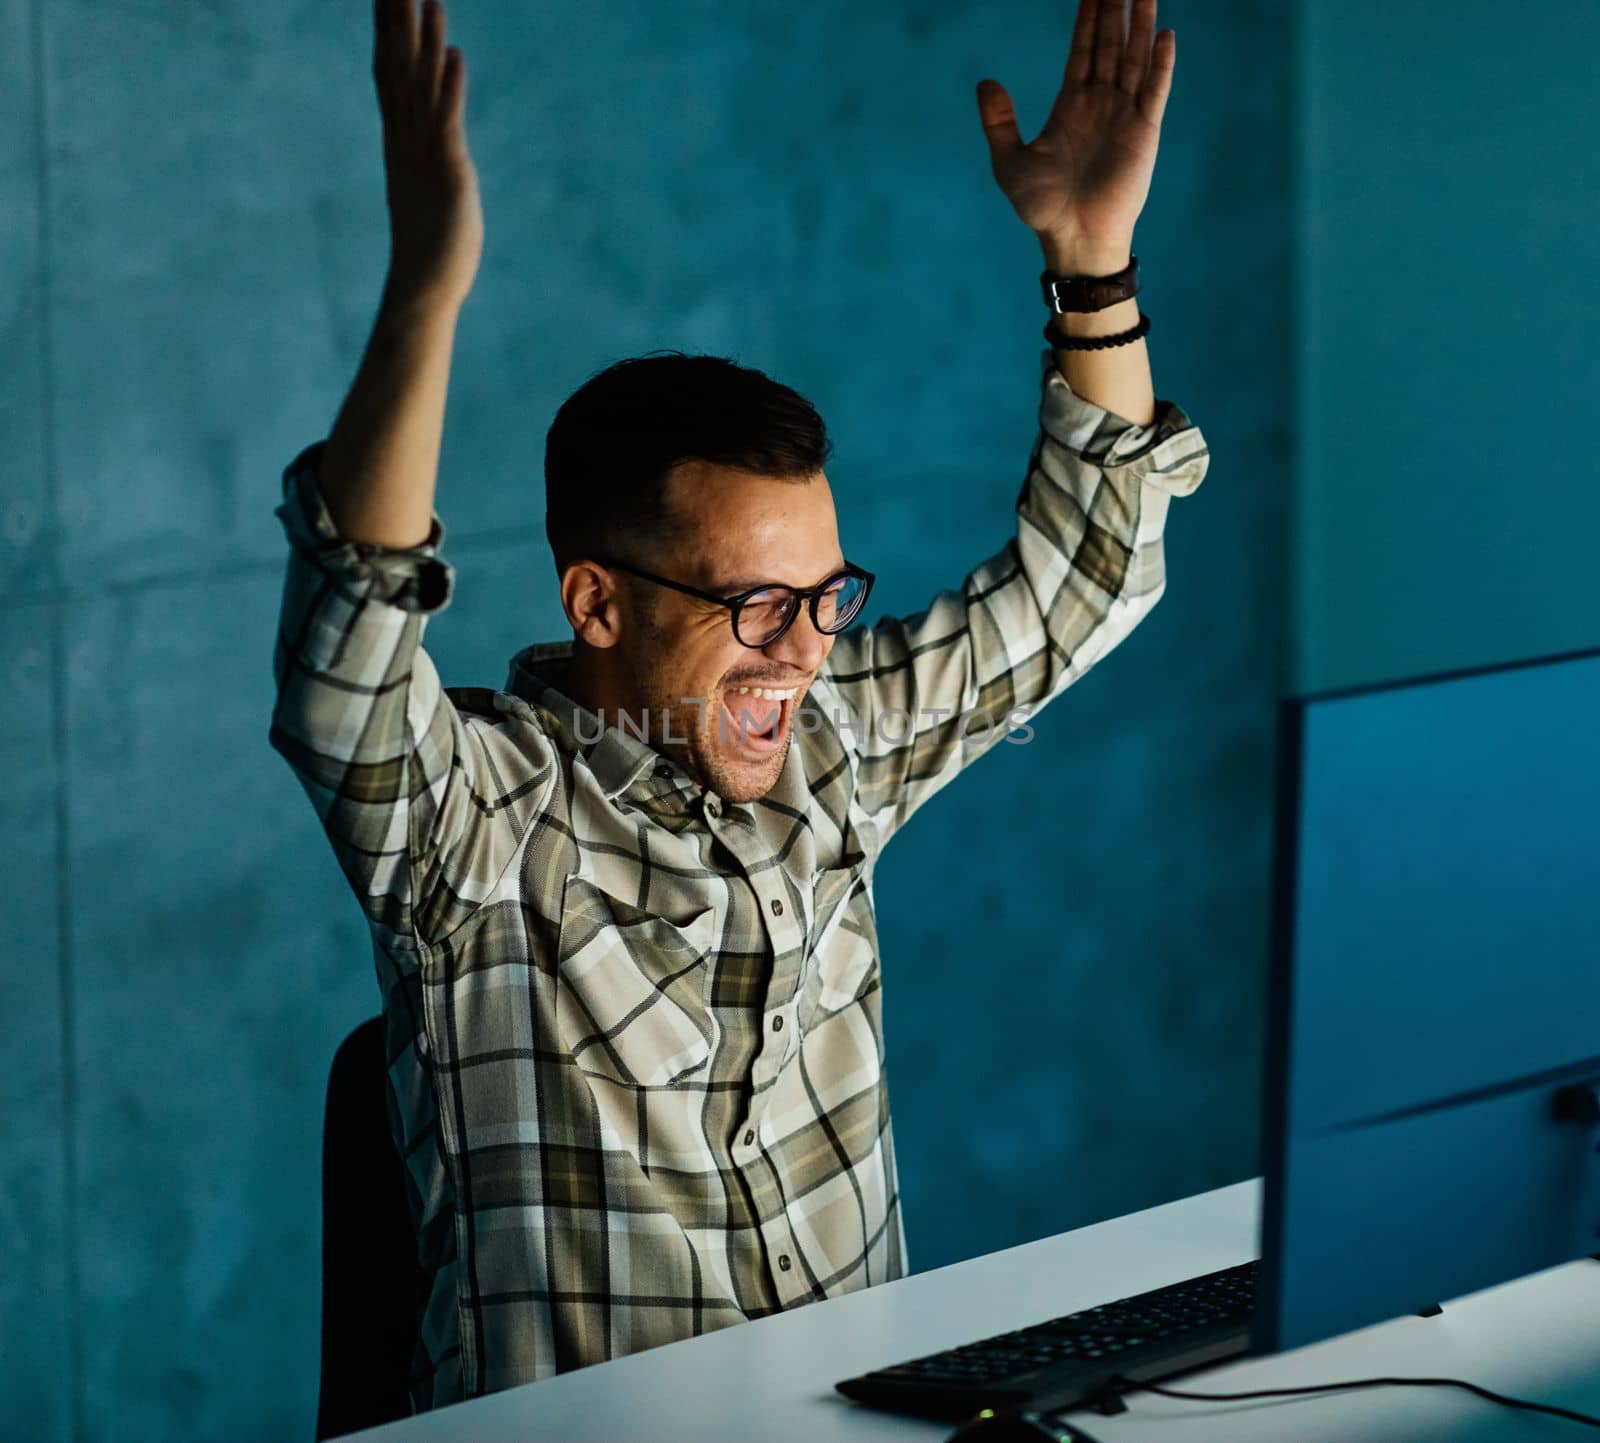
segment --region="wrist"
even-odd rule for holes
[[[435,285],[411,281],[392,271],[386,279],[380,299],[379,312],[383,321],[408,328],[417,327],[428,329],[442,326],[453,328],[459,319],[462,303],[454,294]]]
[[[1131,240],[1122,242],[1099,240],[1046,232],[1037,232],[1046,268],[1060,275],[1099,276],[1112,275],[1126,268],[1131,259]]]

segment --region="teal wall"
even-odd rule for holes
[[[358,362],[382,279],[387,227],[366,3],[293,7],[149,0],[0,0],[0,336],[9,365],[0,396],[0,663],[9,682],[0,724],[6,1008],[0,1014],[0,1352],[8,1439],[276,1439],[310,1435],[317,1370],[320,1110],[333,1047],[378,1001],[364,926],[303,793],[266,742],[284,539],[272,512],[286,461],[327,430]],[[1171,509],[1168,596],[1146,625],[1040,719],[1031,745],[1000,748],[907,827],[878,870],[889,1058],[912,1268],[922,1270],[1253,1174],[1273,703],[1287,676],[1296,414],[1293,9],[1267,0],[1164,0],[1180,54],[1153,191],[1137,235],[1156,391],[1187,409],[1212,447],[1206,486]],[[663,346],[733,355],[810,395],[838,438],[831,475],[848,551],[880,574],[879,611],[913,611],[1003,542],[1037,423],[1041,254],[992,182],[972,91],[985,73],[1006,81],[1031,137],[1059,82],[1073,7],[1054,1],[457,4],[450,30],[469,58],[468,128],[484,187],[488,243],[457,346],[439,488],[458,593],[426,639],[447,684],[500,683],[514,649],[562,632],[541,525],[543,433],[562,398],[609,360]],[[1560,327],[1575,262],[1528,273],[1524,245],[1553,253],[1562,224],[1522,225],[1485,203],[1472,253],[1529,317]],[[1494,363],[1524,368],[1521,413],[1490,412],[1525,436],[1515,498],[1547,497],[1582,471],[1538,408],[1533,376],[1575,387],[1550,339],[1512,349],[1499,337]],[[1403,493],[1436,458],[1395,431],[1351,484]],[[1486,202],[1508,186],[1504,165],[1556,165],[1498,141],[1501,166],[1486,173],[1465,145],[1442,157]],[[1359,307],[1335,379],[1370,363],[1377,315]],[[1453,319],[1465,344],[1513,312],[1477,295]],[[1383,221],[1397,249],[1426,196]],[[1408,353],[1438,363],[1426,328]]]
[[[1594,147],[1600,8],[1588,0],[1552,0],[1510,11],[1484,0],[1448,6],[1320,0],[1303,6],[1301,123],[1296,143],[1298,287],[1296,681],[1312,690],[1600,645],[1594,539],[1600,528],[1600,474],[1584,428],[1596,405],[1595,319],[1600,313],[1600,159]]]

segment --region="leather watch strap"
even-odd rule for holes
[[[1107,276],[1066,276],[1048,270],[1042,271],[1040,279],[1045,304],[1055,313],[1076,312],[1094,312],[1138,295],[1137,255],[1130,254],[1130,262],[1122,270]]]

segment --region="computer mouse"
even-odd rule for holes
[[[946,1443],[1038,1443],[1047,1439],[1054,1443],[1097,1443],[1093,1436],[1069,1423],[1043,1414],[1026,1411],[1004,1412],[999,1411],[970,1418],[947,1437]]]

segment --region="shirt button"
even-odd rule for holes
[[[754,1130],[747,1130],[745,1135],[743,1141],[746,1146],[750,1145],[754,1139]]]
[[[770,904],[771,910],[774,915],[782,915],[784,909],[781,900],[774,898]]]
[[[782,1031],[783,1019],[782,1015],[778,1015],[773,1018],[772,1028],[774,1032]]]
[[[705,802],[705,809],[708,815],[714,818],[720,815],[720,804],[718,798],[714,795],[707,795]]]
[[[665,779],[671,777],[672,773],[672,766],[668,763],[664,762],[659,764],[655,767],[654,774],[657,778]]]
[[[784,1254],[779,1257],[779,1265],[780,1269],[787,1272],[791,1269],[791,1260],[788,1254]]]

